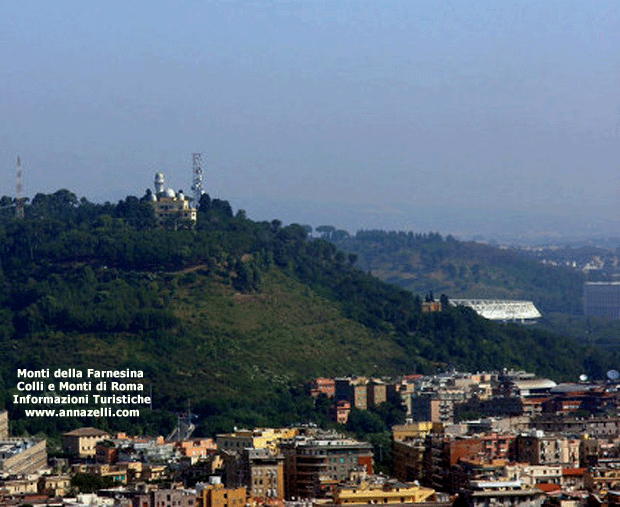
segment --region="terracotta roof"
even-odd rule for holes
[[[586,470],[586,468],[563,468],[562,472],[564,476],[583,476]]]
[[[551,399],[550,397],[539,397],[537,398],[522,398],[521,400],[524,405],[531,405],[540,404],[545,402]]]
[[[561,489],[561,486],[557,484],[551,483],[538,483],[540,484],[536,484],[536,489],[537,488],[546,493],[551,493],[549,492],[557,491]]]
[[[63,433],[63,436],[105,436],[109,434],[106,431],[91,427],[82,427],[69,432]]]

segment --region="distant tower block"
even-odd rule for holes
[[[193,180],[192,189],[194,196],[194,206],[198,206],[201,197],[204,192],[202,184],[203,177],[202,164],[202,153],[192,153],[193,165]]]
[[[22,181],[22,171],[20,158],[18,155],[17,160],[17,172],[16,195],[16,218],[20,219],[24,219],[24,201],[22,197],[23,184]]]
[[[155,175],[154,183],[155,191],[156,191],[156,195],[162,194],[164,191],[164,177],[163,173],[159,172]]]

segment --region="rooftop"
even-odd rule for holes
[[[106,436],[109,434],[105,431],[92,427],[82,427],[69,432],[63,433],[63,436]]]

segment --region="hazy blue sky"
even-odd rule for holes
[[[373,217],[406,215],[416,206],[432,210],[465,209],[491,218],[500,213],[549,213],[567,217],[580,213],[594,220],[616,219],[620,211],[620,19],[615,1],[363,1],[142,1],[27,0],[0,4],[0,195],[14,195],[16,155],[23,157],[25,194],[68,188],[93,200],[115,200],[128,194],[142,195],[157,171],[164,171],[169,186],[190,190],[192,152],[204,152],[205,187],[212,196],[229,199],[234,208],[245,207],[251,217],[273,216],[312,224],[321,210],[353,210],[341,227],[374,226]],[[407,216],[398,225],[427,230],[426,224]]]

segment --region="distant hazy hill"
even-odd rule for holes
[[[335,243],[341,250],[358,255],[357,266],[384,280],[398,285],[419,294],[427,294],[432,291],[436,295],[445,294],[452,298],[519,299],[531,300],[544,312],[559,312],[571,314],[581,314],[584,277],[581,273],[562,267],[546,266],[515,251],[475,242],[461,242],[450,236],[444,238],[435,233],[423,234],[377,231],[360,231],[354,237],[327,231],[327,236],[334,236]]]
[[[361,270],[357,269],[355,255],[346,255],[324,239],[308,239],[306,227],[296,225],[283,226],[279,221],[253,223],[241,211],[234,217],[228,202],[203,196],[196,229],[181,221],[167,230],[155,228],[150,204],[132,196],[116,204],[96,205],[63,190],[51,195],[38,194],[26,209],[26,219],[17,222],[8,207],[0,215],[0,368],[5,405],[18,417],[21,412],[11,405],[9,393],[14,392],[16,368],[142,368],[153,389],[155,408],[181,410],[188,398],[211,430],[239,424],[276,424],[307,416],[311,407],[298,399],[290,387],[319,375],[369,374],[373,375],[437,371],[449,365],[470,370],[519,367],[558,378],[573,378],[581,372],[600,378],[615,359],[562,337],[535,329],[490,323],[465,308],[447,308],[443,313],[423,314],[419,297],[365,273],[367,260],[360,254]],[[431,263],[441,266],[448,257],[429,247],[418,258],[444,257]],[[462,247],[456,242],[429,236],[424,243],[452,246],[457,252]],[[48,420],[29,421],[30,431],[47,428]],[[481,257],[477,269],[468,266],[468,277],[487,269]],[[153,418],[144,417],[136,424],[145,424]]]

